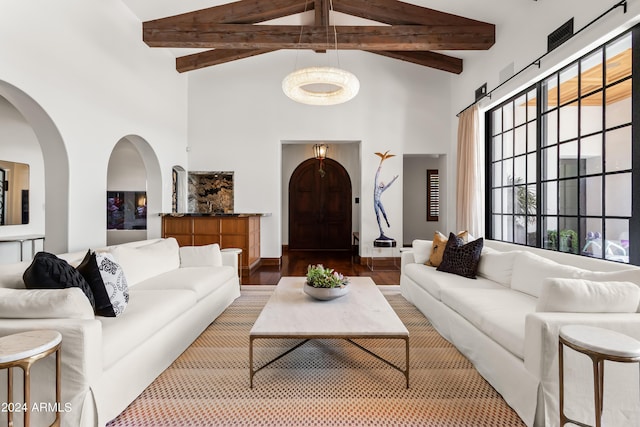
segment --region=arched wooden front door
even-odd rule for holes
[[[315,159],[308,159],[299,165],[292,174],[289,185],[289,248],[296,250],[351,250],[352,207],[351,200],[352,190],[350,178],[344,167],[334,160],[325,158],[323,166],[325,173],[324,178],[319,171],[319,161]]]

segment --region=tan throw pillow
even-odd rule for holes
[[[448,239],[448,237],[437,231],[434,235],[431,253],[428,260],[425,263],[425,265],[437,267],[442,263],[443,256]],[[468,238],[468,231],[460,231],[456,236],[460,238],[466,243]]]

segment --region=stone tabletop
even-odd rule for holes
[[[62,337],[59,332],[51,330],[34,330],[0,337],[0,363],[6,363],[34,356],[50,349],[54,347],[61,342]]]
[[[583,325],[567,325],[560,328],[560,335],[563,339],[572,344],[599,353],[618,357],[631,358],[640,357],[640,341],[621,333],[603,328]]]
[[[294,337],[317,336],[338,337],[359,336],[408,336],[409,332],[370,277],[350,277],[349,291],[347,295],[330,301],[317,301],[302,291],[305,277],[283,277],[259,316],[250,332],[250,336],[290,336]]]

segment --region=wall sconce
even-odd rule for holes
[[[323,162],[326,157],[329,146],[325,144],[315,144],[313,147],[314,154],[315,158],[319,160],[320,164],[319,172],[321,177],[325,177],[325,172],[323,169]]]

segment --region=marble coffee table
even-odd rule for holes
[[[298,348],[311,339],[344,339],[405,375],[407,389],[409,386],[409,333],[405,326],[391,307],[370,277],[350,277],[349,293],[343,297],[329,301],[317,301],[303,292],[304,277],[283,277],[257,319],[250,332],[249,350],[250,354],[250,387],[253,387],[253,377],[257,372]],[[355,339],[395,339],[404,340],[406,352],[404,369],[395,365],[353,341]],[[254,369],[254,341],[258,339],[292,339],[292,338],[305,340],[281,355],[259,367]]]

